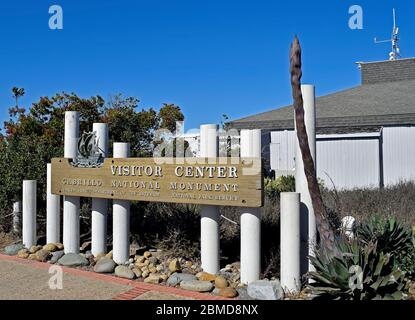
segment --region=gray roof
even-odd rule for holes
[[[415,79],[410,80],[367,84],[361,86],[320,97],[316,99],[317,129],[319,133],[336,133],[358,131],[376,130],[385,126],[400,126],[415,125]],[[292,105],[278,109],[244,118],[230,122],[231,127],[239,129],[251,129],[258,128],[266,130],[290,130],[294,129],[294,110]]]

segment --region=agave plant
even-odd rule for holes
[[[390,218],[385,220],[375,217],[359,226],[357,230],[357,236],[364,244],[368,244],[370,242],[377,242],[379,250],[392,253],[396,255],[405,254],[412,245],[412,230],[403,226],[393,218]]]
[[[398,222],[394,218],[384,219],[378,217],[374,217],[360,225],[357,230],[357,238],[364,246],[372,242],[376,242],[378,251],[381,251],[385,253],[390,253],[393,258],[393,262],[404,271],[413,272],[415,267],[415,245],[412,232],[413,232],[410,228],[405,226]]]
[[[315,257],[309,257],[316,270],[315,272],[310,272],[308,277],[314,281],[309,286],[316,298],[336,300],[400,300],[404,298],[407,284],[405,277],[405,272],[401,271],[393,262],[392,254],[379,251],[376,243],[371,242],[364,246],[356,239],[350,242],[346,239],[338,239],[335,243],[337,251],[342,253],[335,257],[325,253],[325,250],[318,250]]]

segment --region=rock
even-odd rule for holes
[[[147,266],[143,267],[141,269],[142,272],[149,272],[150,274],[150,272]]]
[[[238,294],[237,290],[233,288],[231,288],[227,287],[229,288],[224,288],[218,289],[217,294],[218,295],[227,298],[235,298]]]
[[[94,267],[94,272],[99,273],[113,273],[116,266],[116,263],[111,259],[106,257],[104,257],[99,260],[99,262],[98,260]]]
[[[143,256],[147,259],[151,257],[152,255],[152,253],[148,251],[144,252]]]
[[[133,271],[127,267],[125,266],[120,265],[115,268],[115,275],[119,277],[129,279],[131,280],[135,278],[135,275]]]
[[[128,260],[129,264],[133,264],[134,263],[134,259],[132,258],[131,258]]]
[[[150,274],[149,271],[143,271],[142,273],[142,277],[145,278],[147,278],[149,275]]]
[[[30,254],[28,257],[29,260],[32,260],[40,262],[40,260],[38,256],[34,253],[35,254]]]
[[[51,243],[48,243],[50,244],[45,244],[47,245],[43,246],[43,250],[50,252],[54,252],[58,250],[57,246],[55,244]]]
[[[39,258],[38,261],[43,262],[47,261],[50,255],[51,255],[49,251],[43,249],[36,252],[36,256]]]
[[[219,289],[226,288],[229,286],[229,282],[225,278],[221,276],[217,276],[215,279],[215,287]]]
[[[61,243],[55,243],[55,244],[57,248],[57,250],[60,250],[58,251],[64,250],[64,245]]]
[[[64,254],[58,261],[58,265],[59,264],[63,266],[73,267],[80,266],[85,266],[89,264],[89,261],[84,257],[78,254],[72,253],[66,253],[68,254]]]
[[[156,268],[157,272],[162,272],[164,269],[165,268],[161,265],[157,265]]]
[[[30,254],[28,250],[24,248],[24,249],[19,250],[17,254],[18,257],[23,259],[27,259],[28,258]]]
[[[143,256],[135,256],[135,262],[138,263],[145,263],[143,262],[147,259]]]
[[[166,274],[162,274],[160,277],[162,282],[166,282],[168,280],[169,276]]]
[[[213,285],[211,282],[207,281],[204,281],[194,280],[192,281],[183,281],[180,283],[180,287],[185,290],[197,292],[208,292],[212,291],[213,287]]]
[[[130,263],[128,266],[131,270],[135,268],[135,267],[134,263]]]
[[[157,273],[157,271],[156,267],[152,266],[153,267],[149,267],[148,270],[151,271],[149,272],[154,274]]]
[[[98,262],[101,258],[106,257],[106,254],[104,253],[100,253],[95,256],[95,261]],[[108,258],[111,259],[113,258]]]
[[[113,251],[112,250],[104,256],[107,256],[105,257],[112,259],[113,257]]]
[[[174,273],[168,278],[167,283],[167,285],[173,287],[178,285],[183,281],[194,281],[198,279],[194,276],[194,275],[182,273]]]
[[[132,270],[137,278],[141,278],[142,276],[142,271],[136,268],[133,268]]]
[[[274,281],[262,280],[251,282],[248,286],[247,291],[248,295],[256,300],[282,300],[284,296],[283,290],[279,281],[277,280]]]
[[[81,251],[85,251],[90,250],[92,245],[91,241],[89,241],[82,243],[82,244],[80,248]]]
[[[42,249],[44,247],[42,246],[43,247],[39,246],[31,246],[29,249],[29,253],[33,254]]]
[[[237,288],[236,291],[238,292],[238,296],[239,300],[253,300],[253,298],[248,295],[247,288],[243,287],[244,288]]]
[[[148,276],[144,281],[146,283],[159,284],[161,281],[160,275],[158,274],[152,274]]]
[[[173,259],[169,264],[169,270],[174,273],[175,272],[181,271],[181,267],[180,263],[178,259]]]
[[[158,259],[155,257],[153,256],[148,259],[150,263],[150,264],[157,265],[158,263]]]
[[[215,281],[216,277],[217,276],[209,273],[203,272],[199,273],[195,276],[201,281],[208,281],[212,282]]]
[[[186,261],[185,263],[185,267],[190,268],[194,265],[193,264],[191,261]]]
[[[64,253],[64,251],[56,251],[52,253],[52,257],[50,261],[50,262],[54,264],[58,262],[59,259],[63,257]]]

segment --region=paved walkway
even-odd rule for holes
[[[210,295],[185,291],[177,288],[148,284],[141,282],[124,279],[113,276],[100,274],[72,268],[62,267],[63,273],[63,290],[52,290],[49,286],[49,281],[56,273],[49,274],[49,268],[53,265],[35,261],[22,259],[0,254],[0,300],[89,300],[195,300],[225,300],[223,298]]]

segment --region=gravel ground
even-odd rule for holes
[[[26,266],[16,262],[0,260],[0,300],[107,300],[131,289],[132,287],[83,277],[70,274],[64,273],[63,278],[63,290],[53,290],[49,288],[49,280],[55,274],[49,274],[47,269],[38,269],[30,266]]]

